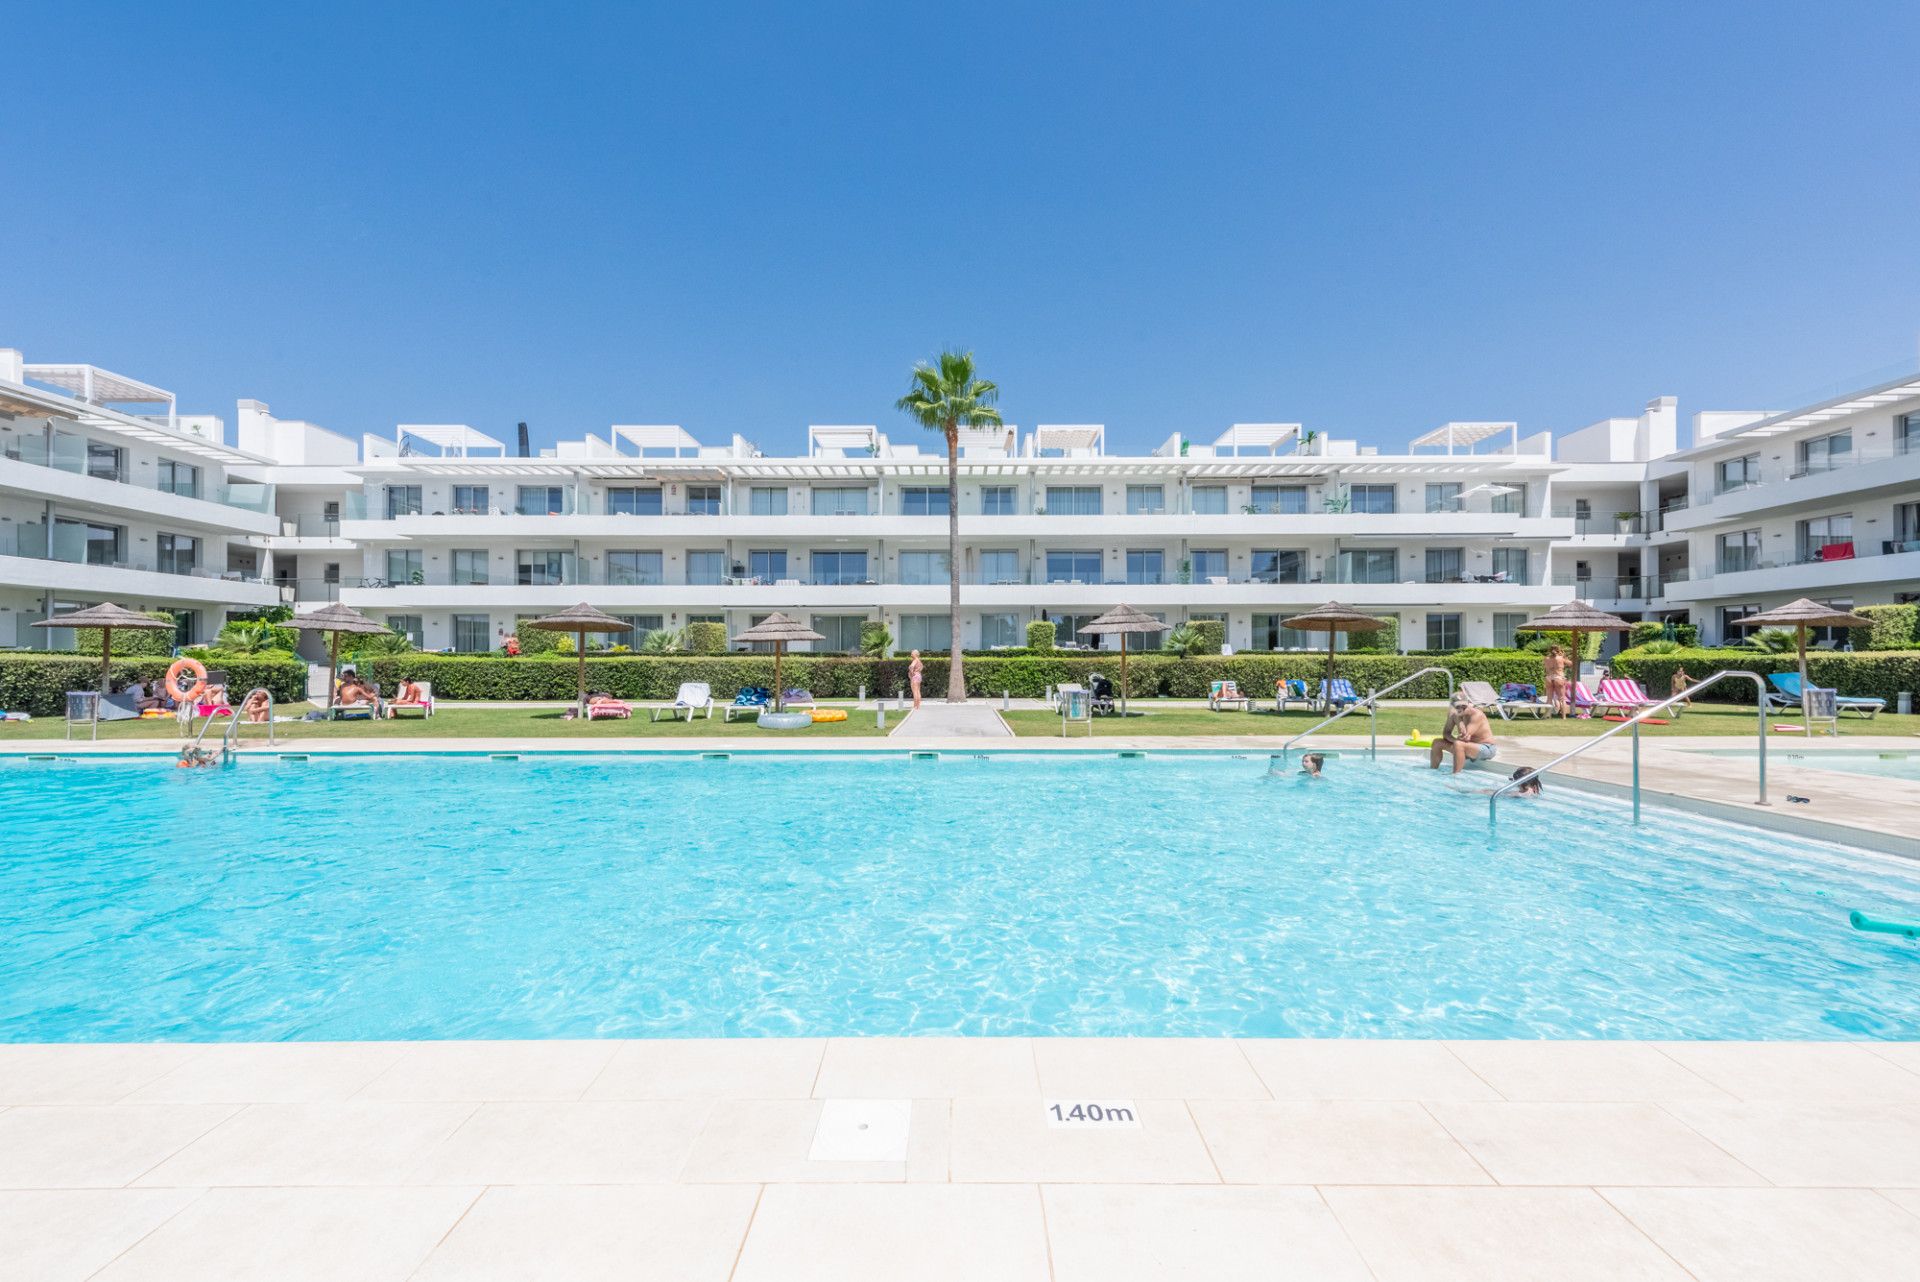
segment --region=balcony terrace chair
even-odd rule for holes
[[[682,682],[672,704],[655,706],[651,711],[651,721],[658,721],[663,713],[676,719],[684,710],[688,723],[692,721],[696,712],[702,712],[707,719],[711,718],[714,706],[710,684],[706,682]]]

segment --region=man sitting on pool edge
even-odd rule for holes
[[[1496,750],[1488,719],[1484,711],[1475,705],[1462,693],[1456,691],[1442,735],[1430,747],[1430,768],[1438,769],[1443,755],[1451,751],[1453,758],[1453,773],[1459,775],[1468,759],[1487,763],[1495,758]]]

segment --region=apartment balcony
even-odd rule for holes
[[[0,544],[0,583],[90,600],[111,600],[117,603],[160,602],[255,607],[279,604],[283,596],[276,586],[255,577],[232,573],[162,571],[152,564],[125,562],[102,564],[20,554],[16,543]]]
[[[1764,561],[1743,568],[1695,574],[1691,580],[1667,585],[1666,598],[1676,602],[1783,595],[1824,597],[1871,585],[1897,584],[1908,590],[1920,580],[1920,541],[1851,544],[1852,555],[1828,555],[1783,561]]]
[[[0,460],[0,490],[118,515],[215,530],[259,534],[276,532],[279,522],[272,514],[275,493],[271,485],[236,482],[224,485],[198,484],[164,488],[128,475],[108,476],[89,473],[85,456],[70,457],[58,451],[49,461],[43,440],[31,438],[10,442]]]
[[[1856,451],[1810,468],[1783,460],[1763,460],[1756,480],[1719,492],[1697,496],[1681,520],[1669,524],[1674,530],[1683,531],[1767,515],[1787,514],[1797,510],[1827,507],[1838,501],[1911,490],[1920,485],[1920,447],[1910,442],[1883,449]]]

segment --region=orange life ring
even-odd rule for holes
[[[188,657],[182,657],[174,662],[167,671],[165,681],[167,691],[178,703],[195,703],[206,688],[207,669],[198,660]],[[195,679],[190,687],[182,688],[178,682],[178,677],[183,672],[190,672]]]

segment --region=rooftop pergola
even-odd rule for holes
[[[1105,429],[1104,424],[1041,424],[1035,428],[1029,439],[1031,451],[1035,455],[1044,455],[1049,451],[1061,451],[1065,453],[1104,455]]]
[[[27,379],[64,391],[77,398],[96,405],[119,404],[161,404],[166,406],[169,426],[177,420],[176,394],[151,384],[88,364],[57,364],[29,363],[24,366],[24,375]]]
[[[27,417],[65,418],[79,425],[99,429],[145,444],[226,465],[263,465],[272,461],[241,451],[178,427],[172,393],[89,366],[29,365],[25,366],[25,377],[58,391],[29,387],[0,392],[0,411]],[[91,371],[96,375],[95,392],[101,399],[129,404],[168,404],[167,415],[139,416],[117,410],[72,391],[61,379],[42,376],[39,371]],[[132,387],[146,388],[151,397],[127,397],[120,395]]]
[[[676,458],[697,456],[703,448],[701,443],[680,425],[612,425],[609,432],[617,453],[623,443],[630,446],[635,454],[644,458]]]
[[[1212,447],[1215,457],[1226,456],[1237,457],[1248,451],[1259,451],[1271,456],[1279,455],[1282,447],[1298,439],[1303,425],[1296,423],[1236,423],[1214,440]]]
[[[1472,454],[1476,445],[1489,439],[1503,435],[1508,436],[1512,447],[1518,449],[1518,428],[1515,422],[1449,422],[1414,439],[1409,445],[1412,450],[1427,448],[1444,448],[1450,456],[1458,448],[1463,447]]]
[[[395,440],[401,456],[414,457],[413,442],[434,446],[440,458],[467,458],[476,451],[497,456],[506,456],[506,444],[465,424],[399,424],[395,430]]]
[[[1910,375],[1897,380],[1798,410],[1780,413],[1726,433],[1706,444],[1715,444],[1736,438],[1762,439],[1806,428],[1901,401],[1920,397],[1920,376]]]

